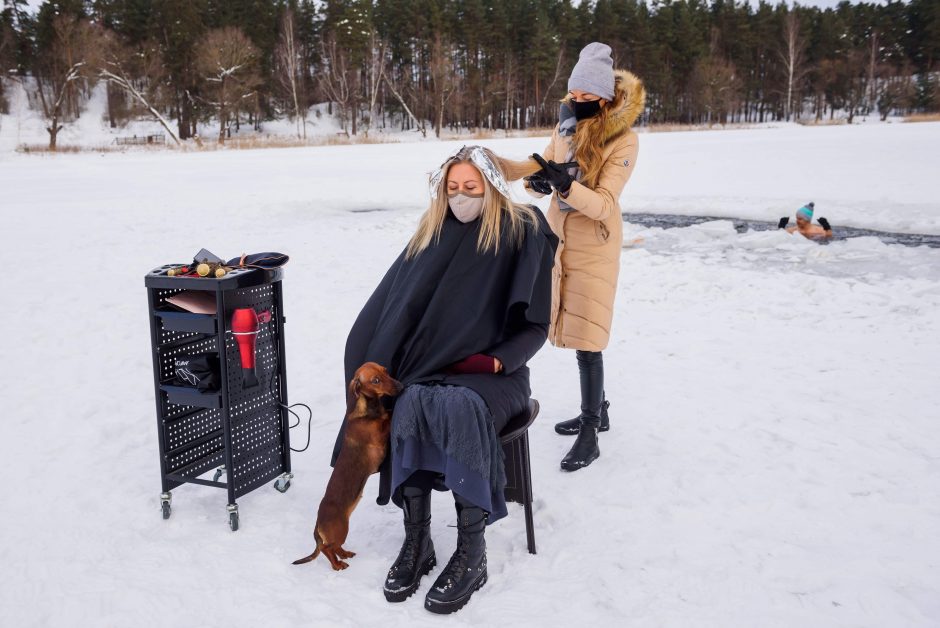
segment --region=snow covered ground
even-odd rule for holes
[[[386,604],[380,586],[402,540],[398,509],[374,505],[374,480],[354,516],[347,546],[358,553],[348,570],[336,574],[321,560],[298,568],[289,562],[310,552],[315,511],[330,471],[326,461],[343,411],[341,362],[346,333],[361,305],[410,234],[427,197],[424,175],[457,146],[454,142],[178,154],[155,152],[47,156],[0,153],[0,217],[8,268],[0,277],[0,328],[6,331],[0,373],[5,418],[0,423],[0,471],[7,484],[0,527],[0,607],[9,626],[412,626],[451,625],[742,626],[935,626],[940,624],[940,397],[936,376],[940,351],[940,250],[884,245],[871,237],[819,245],[775,231],[738,234],[726,220],[669,231],[628,226],[626,239],[643,238],[624,250],[612,345],[605,355],[613,429],[601,437],[602,456],[590,469],[567,475],[557,465],[571,441],[553,433],[552,422],[578,412],[577,372],[573,353],[547,347],[532,361],[533,389],[543,411],[531,434],[537,555],[527,555],[521,506],[488,531],[490,581],[459,614],[444,621],[421,607],[431,577],[406,604]],[[143,274],[158,263],[185,261],[204,246],[227,258],[245,251],[278,250],[292,255],[284,279],[290,398],[315,408],[311,449],[292,457],[296,479],[284,495],[266,487],[239,499],[242,529],[229,532],[223,491],[191,485],[174,490],[172,519],[160,519],[158,458]],[[834,224],[940,233],[934,157],[940,123],[643,135],[639,166],[623,197],[625,210],[777,218],[811,199]],[[450,496],[435,494],[432,529],[441,564],[454,548],[454,518]],[[520,157],[545,145],[537,139],[485,142],[502,154]]]

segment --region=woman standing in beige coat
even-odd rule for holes
[[[546,218],[559,240],[553,272],[553,300],[549,340],[558,347],[576,350],[581,380],[581,415],[554,426],[559,434],[577,434],[576,441],[561,463],[562,469],[572,471],[589,465],[599,456],[598,432],[609,430],[608,405],[604,391],[602,350],[608,346],[622,249],[622,218],[618,199],[633,170],[638,152],[638,137],[630,128],[644,108],[645,90],[637,76],[622,70],[614,71],[610,47],[594,41],[583,49],[568,81],[569,94],[562,103],[560,120],[544,153],[531,156],[543,169],[526,179],[526,188],[535,195],[553,194]]]

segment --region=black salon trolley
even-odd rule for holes
[[[238,498],[271,481],[281,493],[290,487],[291,474],[287,398],[281,269],[234,269],[222,278],[172,277],[166,275],[169,265],[150,271],[145,277],[149,305],[162,489],[160,497],[164,520],[171,514],[171,490],[185,483],[227,489],[229,524],[234,532],[239,526]],[[271,320],[260,325],[255,348],[257,386],[243,387],[239,347],[230,331],[233,310],[250,307],[271,312]],[[174,384],[174,356],[206,353],[218,354],[221,374],[219,391],[207,392]],[[204,291],[214,295],[216,311],[213,315],[182,312],[170,305],[165,299],[184,290]],[[211,479],[203,476],[216,469]]]

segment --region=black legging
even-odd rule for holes
[[[590,420],[595,418],[599,424],[601,409],[604,399],[604,381],[602,352],[583,351],[579,350],[576,352],[579,369],[581,388],[581,411],[583,417]]]

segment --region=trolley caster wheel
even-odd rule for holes
[[[293,473],[288,473],[283,475],[277,479],[273,485],[274,488],[281,493],[285,493],[290,488],[291,484],[291,480],[293,477]]]
[[[161,504],[162,516],[164,520],[169,519],[171,512],[171,499],[172,497],[170,492],[165,492],[160,495]]]
[[[229,517],[229,525],[232,532],[239,530],[239,515],[237,505],[228,505]]]

